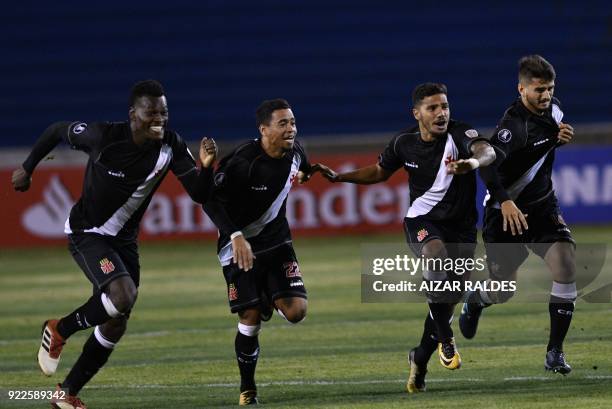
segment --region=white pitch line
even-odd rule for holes
[[[373,380],[351,381],[316,380],[308,381],[278,381],[258,383],[258,387],[279,386],[340,386],[363,385],[390,384],[398,384],[405,383],[406,379],[394,379],[390,380],[374,379]],[[108,385],[94,385],[84,387],[91,389],[112,389],[116,388],[139,389],[184,389],[207,388],[231,388],[238,387],[240,383],[209,383],[207,384],[171,385],[156,384],[116,385],[112,384]],[[459,383],[463,382],[480,383],[495,381],[495,379],[469,378],[441,378],[439,379],[427,379],[427,383]],[[508,382],[541,381],[553,381],[558,378],[551,375],[550,377],[538,376],[512,377],[502,378],[503,381]],[[597,380],[612,379],[612,375],[587,375],[580,377],[570,377],[567,379],[592,379]]]

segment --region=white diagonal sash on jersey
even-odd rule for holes
[[[256,220],[241,230],[245,238],[248,238],[256,236],[263,230],[268,223],[277,217],[279,211],[291,188],[293,178],[298,171],[301,163],[301,157],[295,152],[293,159],[292,166],[283,189],[276,198],[268,209]],[[233,254],[233,249],[230,241],[218,252],[218,257],[222,266],[230,265]]]
[[[542,157],[518,179],[510,186],[506,190],[511,200],[515,201],[524,189],[535,177],[535,176],[543,164],[552,149],[551,149]],[[496,201],[491,207],[498,209],[500,208],[500,204]],[[490,194],[487,190],[487,194],[484,200],[484,205],[490,198]]]
[[[546,159],[549,153],[556,148],[556,144],[548,150],[543,156],[511,185],[506,190],[511,200],[515,201],[528,184],[533,180]],[[557,124],[560,124],[564,114],[563,113],[557,104],[552,104],[552,115]],[[483,207],[490,200],[491,196],[487,189],[486,195],[483,202]],[[500,203],[496,202],[492,205],[493,208],[500,209]]]
[[[125,224],[138,209],[147,198],[156,185],[163,176],[172,159],[172,148],[165,144],[161,147],[158,159],[154,168],[141,185],[140,184],[128,199],[103,225],[86,230],[87,233],[96,233],[104,235],[116,236]],[[71,232],[68,219],[65,226],[65,233],[70,234]]]
[[[557,104],[552,104],[552,116],[558,125],[560,124],[564,115],[564,114],[560,108]]]
[[[452,136],[449,132],[440,164],[435,180],[430,189],[416,199],[411,204],[406,216],[412,218],[429,213],[443,198],[447,192],[453,179],[453,174],[447,174],[445,161],[449,156],[454,159],[458,158],[458,150],[453,140]]]

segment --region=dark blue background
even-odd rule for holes
[[[127,92],[134,81],[153,77],[163,82],[169,101],[172,126],[189,140],[205,135],[220,139],[249,138],[256,134],[253,111],[263,98],[286,97],[294,107],[301,135],[391,132],[411,124],[410,91],[418,82],[437,81],[448,83],[453,116],[481,127],[492,127],[516,94],[516,62],[523,53],[542,53],[557,69],[557,95],[561,98],[568,123],[609,122],[612,104],[611,2],[605,1],[430,2],[345,0],[161,2],[153,0],[148,2],[39,2],[17,1],[3,7],[0,28],[2,43],[0,108],[3,116],[0,124],[1,146],[30,145],[49,123],[59,120],[124,120],[127,115]]]

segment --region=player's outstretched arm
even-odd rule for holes
[[[298,182],[301,184],[307,182],[314,174],[318,172],[322,174],[322,176],[329,180],[333,182],[337,174],[331,169],[325,165],[320,163],[316,163],[311,165],[310,166],[308,172],[301,172],[303,171],[298,172]]]
[[[313,175],[318,172],[321,172],[323,175],[323,168],[330,169],[325,166],[319,163],[315,163],[317,164],[313,164],[308,167],[308,171],[304,171],[300,170],[297,175],[298,183],[301,184],[308,182]]]
[[[33,171],[40,161],[56,147],[62,140],[62,135],[66,135],[70,122],[58,122],[49,126],[38,139],[32,149],[28,157],[19,168],[15,169],[12,174],[12,184],[15,190],[23,192],[27,191],[31,185]]]
[[[495,152],[492,146],[486,141],[477,141],[471,145],[472,158],[467,159],[463,159],[451,162],[447,165],[447,174],[457,174],[455,175],[465,174],[478,168],[487,166],[494,162],[496,158]]]
[[[199,157],[202,164],[201,169],[197,170],[195,161],[189,152],[186,145],[182,141],[176,155],[178,164],[173,170],[186,191],[192,199],[194,201],[201,204],[205,202],[209,197],[213,184],[213,166],[217,153],[217,146],[213,139],[204,137],[201,141],[199,151]]]
[[[375,164],[352,171],[338,174],[337,173],[333,179],[329,178],[327,179],[333,182],[342,182],[360,184],[375,184],[387,180],[394,172],[382,168],[379,164]]]

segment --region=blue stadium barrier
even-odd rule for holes
[[[557,149],[553,177],[553,182],[563,216],[567,223],[586,224],[600,224],[612,222],[612,146],[568,146]],[[478,200],[480,216],[479,220],[482,220],[482,203],[484,195],[484,187],[479,182]]]

